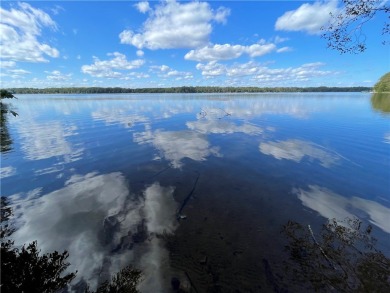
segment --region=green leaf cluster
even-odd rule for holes
[[[380,78],[380,80],[376,83],[374,87],[374,91],[377,93],[389,93],[390,95],[390,72],[388,72]]]

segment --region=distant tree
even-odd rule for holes
[[[328,41],[328,47],[336,50],[342,53],[359,53],[366,50],[366,36],[363,32],[363,26],[378,14],[382,13],[386,15],[386,18],[390,18],[390,6],[388,5],[388,1],[380,0],[342,0],[343,7],[336,12],[331,14],[331,19],[329,23],[322,28],[323,32],[322,37]],[[390,32],[390,22],[384,22],[382,29],[382,35],[388,35]],[[383,44],[387,43],[383,40]]]
[[[334,219],[323,225],[320,235],[316,236],[310,226],[304,226],[298,223],[290,221],[283,227],[283,231],[287,237],[289,242],[286,248],[290,255],[290,261],[285,263],[286,274],[292,274],[290,280],[299,286],[306,283],[308,291],[325,292],[390,292],[390,259],[375,248],[376,241],[371,235],[372,229],[370,225],[364,226],[359,219],[347,219],[341,224]]]

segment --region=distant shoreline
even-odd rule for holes
[[[9,88],[5,89],[15,94],[82,94],[105,93],[293,93],[316,92],[372,92],[373,88],[371,87],[327,87],[323,86],[319,87],[204,87],[198,86],[196,87],[184,86],[182,87],[154,88],[133,88],[135,89],[116,87],[72,87],[64,88],[66,87],[58,88]]]

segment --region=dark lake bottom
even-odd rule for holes
[[[11,236],[17,246],[37,240],[42,252],[68,250],[69,271],[79,271],[68,291],[82,292],[87,283],[93,288],[129,264],[143,271],[140,292],[180,292],[171,288],[179,287],[186,292],[301,292],[313,289],[309,281],[298,283],[288,269],[297,268],[291,255],[302,261],[328,263],[328,257],[317,244],[322,227],[334,219],[344,228],[346,219],[359,219],[364,227],[371,224],[373,236],[378,240],[376,247],[390,257],[390,115],[372,108],[369,94],[354,93],[306,94],[143,95],[22,95],[12,104],[19,117],[9,117],[6,124],[8,138],[1,157],[1,195],[8,197],[14,213],[13,224],[17,228]],[[283,228],[290,221],[301,224],[307,236],[297,250],[285,250],[291,239]],[[322,286],[317,291],[329,291],[330,287]],[[332,260],[326,265],[333,266]]]

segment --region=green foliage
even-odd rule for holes
[[[341,225],[335,219],[324,225],[317,239],[310,227],[305,227],[298,223],[290,221],[283,227],[283,231],[290,241],[286,248],[290,255],[290,261],[285,264],[287,274],[293,274],[291,280],[300,285],[307,284],[309,291],[329,292],[333,290],[340,292],[390,292],[390,260],[374,247],[376,240],[371,236],[372,226],[363,227],[362,222],[357,219],[347,219]]]
[[[11,92],[3,89],[1,89],[0,92],[0,104],[1,118],[3,121],[3,116],[9,113],[16,117],[18,114],[14,111],[10,109],[9,110],[9,106],[1,102],[2,99],[11,99],[16,98]]]
[[[7,98],[15,98],[15,96],[10,92],[6,90],[2,89],[0,91],[0,99]]]
[[[374,87],[374,91],[377,93],[389,93],[390,95],[390,72],[388,72],[380,78],[380,80],[376,83]]]
[[[65,262],[69,255],[66,250],[62,253],[54,252],[41,255],[37,247],[36,241],[24,246],[20,249],[13,247],[13,242],[7,241],[1,243],[1,254],[2,260],[1,264],[2,272],[1,284],[2,292],[29,292],[46,293],[55,292],[63,288],[75,277],[76,273],[71,273],[61,276],[70,264]]]
[[[366,36],[363,31],[363,26],[376,15],[381,13],[388,15],[390,11],[390,7],[385,1],[379,0],[342,0],[342,7],[335,13],[330,13],[331,19],[329,23],[326,26],[322,27],[323,32],[322,37],[328,41],[328,47],[336,50],[342,53],[360,53],[366,50]],[[386,21],[381,31],[383,35],[389,34],[390,30],[390,24]],[[383,45],[387,42],[383,41]]]
[[[138,293],[137,286],[142,276],[141,271],[135,269],[129,266],[127,266],[119,272],[112,278],[111,282],[107,281],[100,285],[96,291],[90,291],[88,287],[84,293]]]

